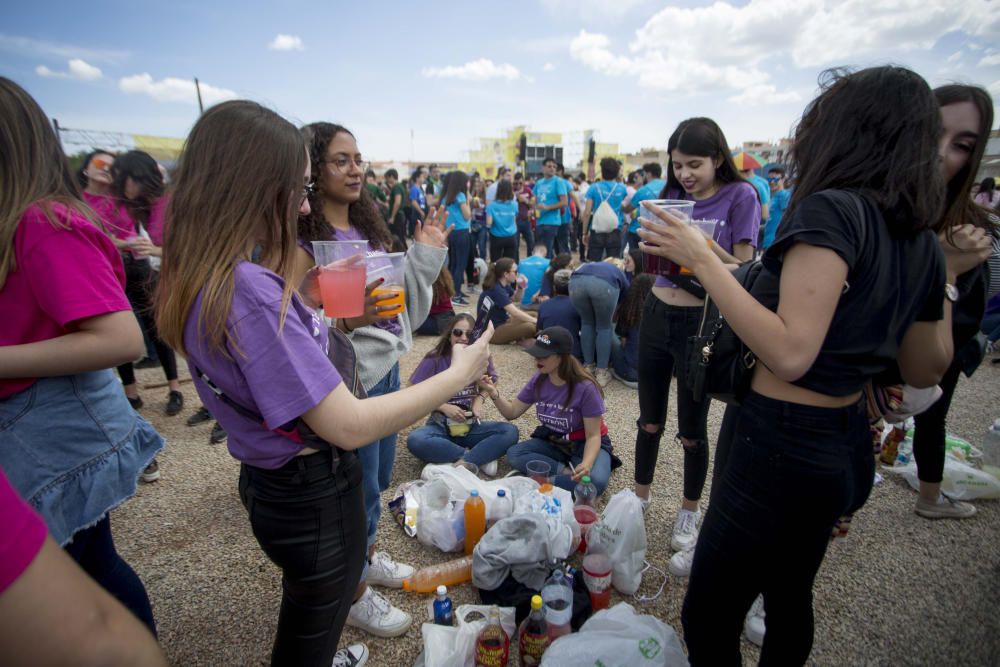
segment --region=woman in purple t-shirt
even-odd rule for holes
[[[359,401],[328,357],[331,346],[326,323],[316,311],[320,303],[315,271],[309,271],[302,283],[293,283],[297,214],[308,215],[312,165],[299,130],[275,113],[250,101],[231,101],[216,105],[199,118],[187,139],[175,182],[157,306],[157,324],[163,339],[187,358],[199,397],[228,433],[228,449],[241,463],[239,490],[255,537],[266,555],[282,570],[282,601],[271,663],[281,665],[331,665],[361,575],[367,547],[366,518],[357,450],[420,419],[486,371],[491,327],[477,344],[453,350],[451,367],[415,388]],[[360,645],[348,649],[356,659],[368,652]],[[302,440],[301,422],[316,435]],[[257,246],[261,248],[260,264],[250,261]]]
[[[526,474],[528,462],[538,460],[549,464],[554,485],[572,491],[583,475],[589,475],[599,494],[607,487],[612,469],[612,446],[603,417],[605,410],[602,392],[596,381],[573,355],[573,338],[569,331],[557,325],[539,331],[532,346],[525,351],[537,358],[538,372],[526,383],[512,402],[502,398],[492,379],[485,375],[478,384],[492,400],[499,411],[508,420],[517,419],[534,404],[540,424],[528,439],[510,448],[507,454],[511,467]]]
[[[445,463],[464,461],[475,464],[487,476],[494,477],[497,471],[497,461],[518,439],[518,427],[505,422],[482,422],[482,397],[475,383],[471,383],[436,408],[425,425],[410,432],[406,446],[417,458],[429,463]],[[470,314],[462,313],[452,319],[441,335],[437,344],[422,360],[411,377],[411,385],[416,385],[450,367],[453,344],[468,344],[476,321]],[[494,383],[498,377],[491,360],[487,373]]]
[[[636,441],[635,493],[644,500],[649,499],[661,437],[666,421],[670,383],[673,375],[677,377],[678,438],[684,451],[683,498],[674,526],[671,547],[687,554],[694,546],[701,516],[699,504],[708,471],[707,414],[710,401],[698,399],[687,387],[685,379],[687,373],[686,352],[688,338],[697,333],[704,306],[704,290],[695,282],[674,277],[674,283],[659,275],[644,308],[639,338],[638,373],[640,415]],[[692,118],[682,122],[668,140],[668,150],[671,160],[661,198],[694,200],[694,219],[716,220],[713,249],[725,263],[736,264],[752,259],[760,222],[760,207],[754,187],[742,179],[733,162],[725,136],[715,122],[707,118]]]

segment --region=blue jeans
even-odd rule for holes
[[[368,546],[374,544],[379,519],[381,513],[380,494],[388,488],[391,482],[398,434],[394,433],[356,450],[362,467],[364,504],[367,521]],[[369,397],[384,395],[399,391],[400,385],[398,361],[386,376],[367,391]]]
[[[621,346],[620,341],[617,337],[613,337],[611,349],[612,366],[616,374],[627,381],[634,382],[638,382],[638,372],[636,368],[628,364],[625,349]]]
[[[483,225],[477,232],[470,232],[471,236],[471,241],[470,248],[473,247],[478,251],[478,257],[485,259],[487,258],[486,250],[489,234],[488,229]]]
[[[517,220],[517,233],[514,238],[523,237],[526,245],[526,256],[531,256],[534,245],[534,233],[532,229],[530,220]]]
[[[555,225],[538,225],[535,230],[536,240],[536,244],[544,244],[546,248],[546,257],[551,260],[554,256],[554,244],[559,227]],[[528,254],[531,255],[531,250],[529,247]]]
[[[519,436],[517,427],[507,422],[483,422],[471,425],[470,430],[466,436],[453,437],[449,435],[447,427],[439,421],[429,421],[426,425],[412,431],[409,435],[406,443],[410,452],[419,459],[428,463],[450,463],[463,458],[468,462],[480,466],[498,459],[504,455],[510,447],[516,444]]]
[[[448,241],[449,250],[448,255],[448,268],[454,283],[456,294],[460,295],[471,246],[471,233],[467,230],[454,230],[449,234]]]
[[[994,343],[1000,340],[1000,313],[993,313],[985,316],[981,325],[981,331],[986,334],[989,341]]]
[[[566,453],[545,439],[531,438],[512,446],[507,453],[508,462],[513,468],[527,475],[527,464],[531,461],[538,460],[546,462],[552,471],[557,474],[552,475],[554,485],[572,492],[576,485],[571,476],[560,472],[565,465],[576,466],[582,462],[583,442],[577,446],[572,456],[567,456]],[[591,479],[600,496],[608,485],[611,472],[611,458],[609,452],[602,447],[590,472]]]
[[[607,369],[610,363],[612,339],[612,318],[618,297],[618,290],[603,279],[592,275],[576,275],[571,278],[569,289],[569,296],[581,319],[580,339],[585,365],[597,364],[598,369]]]
[[[556,254],[559,254],[571,252],[571,248],[569,235],[570,227],[570,222],[566,222],[557,226],[556,238],[554,244],[554,249]]]

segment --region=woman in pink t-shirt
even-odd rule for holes
[[[129,241],[129,251],[122,254],[126,276],[126,294],[154,347],[168,382],[169,392],[165,411],[168,416],[174,416],[182,410],[184,403],[179,384],[176,357],[172,349],[161,341],[157,332],[152,311],[152,297],[158,281],[159,258],[163,255],[161,247],[153,242],[149,229],[154,213],[163,209],[161,203],[165,198],[165,183],[156,161],[146,153],[134,150],[119,156],[112,167],[112,193],[121,203],[121,219],[129,221],[133,231]],[[118,367],[126,395],[134,408],[139,409],[143,404],[139,394],[132,362],[128,361]],[[151,469],[144,474],[144,479],[151,481],[159,477],[159,471]]]
[[[0,214],[0,307],[5,322],[0,329],[0,423],[4,424],[0,463],[15,489],[42,515],[53,538],[101,585],[120,600],[155,633],[150,603],[140,580],[114,549],[108,513],[135,493],[138,475],[164,444],[158,433],[130,408],[110,368],[141,354],[142,336],[124,292],[124,277],[118,252],[83,202],[58,140],[43,111],[26,92],[10,80],[0,77],[0,176],[5,192]]]

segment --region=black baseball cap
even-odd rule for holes
[[[568,354],[572,353],[573,347],[573,341],[572,336],[568,330],[560,326],[553,326],[542,330],[536,335],[534,344],[524,351],[537,358],[540,358],[558,354]]]

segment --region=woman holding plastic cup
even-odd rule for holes
[[[360,380],[370,398],[399,391],[399,358],[412,348],[412,332],[427,318],[433,298],[432,285],[446,260],[449,230],[445,229],[436,210],[415,226],[414,243],[405,254],[404,272],[405,310],[399,311],[400,292],[374,292],[388,283],[380,274],[365,287],[364,312],[357,316],[336,318],[336,326],[349,336],[356,351]],[[311,159],[311,179],[316,189],[308,194],[309,209],[299,216],[295,279],[305,276],[315,262],[311,254],[313,241],[366,241],[366,254],[387,253],[391,248],[391,233],[364,187],[365,164],[353,134],[342,126],[329,123],[315,123],[302,128]],[[368,547],[364,570],[347,623],[380,636],[396,636],[405,632],[412,621],[410,615],[392,606],[386,599],[367,588],[367,583],[395,587],[414,572],[411,566],[395,562],[387,553],[375,551],[375,539],[381,510],[380,495],[391,482],[398,433],[389,431],[357,451],[363,474]],[[424,416],[448,398],[444,397],[426,410]]]
[[[309,215],[311,205],[306,195],[313,178],[308,151],[297,128],[273,112],[249,101],[228,101],[212,107],[199,118],[187,139],[174,184],[157,307],[157,324],[164,339],[187,357],[199,396],[229,434],[228,449],[241,463],[239,489],[254,535],[264,552],[282,571],[282,599],[272,657],[274,665],[331,665],[355,595],[368,546],[361,467],[356,452],[367,444],[416,421],[486,371],[490,329],[479,344],[453,350],[451,368],[424,382],[419,390],[405,389],[390,397],[356,398],[330,359],[327,325],[318,313],[319,291],[315,270],[296,284],[297,215]],[[368,653],[360,644],[346,649],[357,662]]]
[[[518,427],[506,422],[481,421],[483,398],[475,384],[471,383],[435,409],[424,426],[411,431],[407,440],[407,448],[420,460],[432,463],[468,462],[474,464],[487,476],[497,476],[497,462],[518,439]],[[437,344],[420,362],[410,379],[411,385],[416,385],[450,367],[453,345],[468,344],[476,321],[470,314],[463,313],[452,319],[441,335]],[[491,362],[486,372],[495,383],[499,378]]]
[[[688,558],[695,543],[701,516],[699,505],[708,470],[707,416],[709,401],[694,396],[685,383],[687,338],[696,334],[703,311],[705,292],[692,276],[675,274],[671,269],[646,261],[646,272],[660,274],[646,303],[641,323],[638,357],[638,380],[640,414],[636,442],[635,494],[648,502],[667,413],[667,403],[672,375],[677,377],[678,439],[684,450],[683,498],[674,527],[671,546],[682,553],[677,559]],[[716,221],[712,248],[724,262],[735,264],[752,259],[760,221],[760,208],[754,188],[741,177],[733,162],[725,136],[715,122],[707,118],[692,118],[682,122],[667,141],[670,161],[662,198],[676,201],[673,206],[686,209],[682,217]],[[671,569],[675,574],[686,575],[689,559],[684,567]],[[649,216],[649,209],[640,209],[640,215]]]
[[[547,464],[555,486],[572,491],[583,476],[589,475],[599,494],[603,493],[609,481],[612,468],[612,446],[603,417],[605,408],[602,391],[594,378],[573,355],[573,338],[566,328],[555,326],[539,331],[532,346],[524,351],[536,358],[537,372],[524,386],[513,401],[502,398],[491,376],[484,376],[478,384],[506,419],[514,421],[534,405],[540,425],[528,439],[510,448],[506,454],[511,467],[525,474],[534,473],[528,469],[528,464],[537,461]]]

